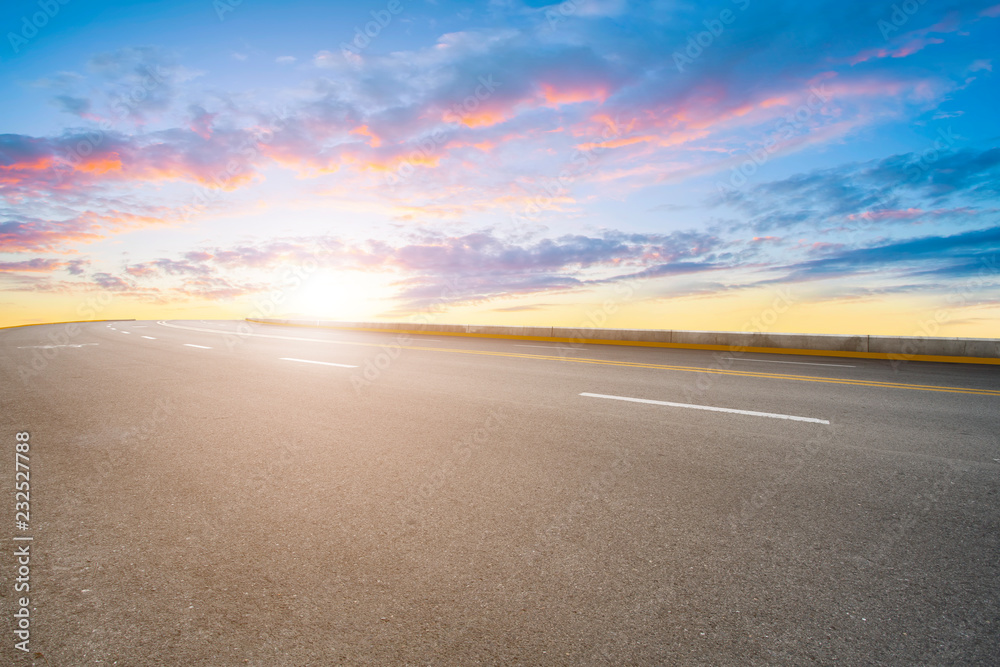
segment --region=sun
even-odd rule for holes
[[[391,283],[392,277],[384,274],[355,271],[332,271],[320,270],[305,279],[301,287],[292,294],[282,310],[289,314],[341,321],[356,321],[372,319],[387,308],[394,295]]]

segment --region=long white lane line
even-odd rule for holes
[[[19,346],[18,349],[48,349],[68,347],[73,348],[79,348],[84,346],[99,345],[98,343],[84,343],[82,344],[64,344],[46,345],[24,346]]]
[[[514,344],[514,346],[526,347],[541,348],[553,350],[580,351],[584,351],[583,349],[575,348],[564,347],[554,346],[536,345],[522,344]]]
[[[156,340],[156,338],[155,337],[147,336],[143,335],[142,338],[144,338],[152,340]]]
[[[184,344],[182,345],[186,346],[203,349],[213,349],[210,347],[192,344]]]
[[[235,338],[254,337],[297,341],[330,343],[342,345],[346,345],[357,344],[357,341],[339,339],[321,339],[291,336],[220,330],[216,329],[203,328],[183,326],[172,324],[165,321],[157,321],[157,324],[168,327],[186,330],[219,334],[230,336]],[[415,342],[443,342],[439,339],[427,339],[420,337],[422,334],[413,334]],[[331,329],[330,333],[352,333],[347,331],[342,332]],[[360,343],[364,345],[376,345],[371,343]]]
[[[357,365],[351,365],[327,362],[318,361],[301,359],[293,358],[279,358],[282,360],[292,361],[306,363],[338,367],[347,368],[357,368]]]
[[[857,366],[851,365],[804,362],[796,362],[775,360],[755,359],[749,359],[725,357],[723,359],[739,361],[774,363],[821,366],[843,367],[854,368]]]
[[[339,344],[350,344],[349,342],[326,339],[307,338],[254,333],[202,328],[182,326],[168,323],[164,321],[158,321],[157,324],[171,328],[210,333],[221,334],[238,338],[249,337],[258,337],[287,340],[311,342],[325,342]]]
[[[581,393],[580,396],[624,401],[673,407],[703,410],[781,419],[830,425],[830,421],[819,419],[774,413],[769,413],[691,404],[687,404],[646,399],[589,393]]]

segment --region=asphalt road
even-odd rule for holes
[[[765,355],[431,336],[411,336],[257,325],[236,337],[237,322],[110,322],[0,330],[0,475],[8,527],[0,529],[0,663],[54,665],[325,665],[338,664],[535,665],[996,664],[1000,649],[1000,367]],[[30,535],[30,652],[15,650],[16,552]],[[30,528],[15,529],[15,445],[17,432],[30,432]]]

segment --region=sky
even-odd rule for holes
[[[4,2],[0,20],[0,326],[91,319],[209,319],[259,317],[615,328],[1000,337],[1000,98],[994,66],[1000,67],[1000,3],[946,0],[800,2],[752,0],[701,2],[600,0],[463,2],[420,0],[325,2],[241,0],[122,2],[40,0]]]

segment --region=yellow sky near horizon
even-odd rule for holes
[[[339,315],[335,310],[302,310],[301,303],[283,299],[279,304],[265,298],[252,301],[244,299],[225,302],[191,301],[181,304],[164,305],[114,297],[110,292],[81,294],[7,293],[0,307],[0,327],[83,320],[118,319],[154,320],[167,319],[243,319],[249,317],[297,317],[338,321],[414,321],[415,317],[431,323],[518,326],[544,326],[725,331],[755,330],[794,333],[1000,338],[996,325],[1000,318],[1000,304],[963,305],[946,303],[944,299],[913,296],[902,297],[830,300],[799,299],[789,294],[782,298],[780,290],[754,290],[725,295],[691,297],[645,298],[637,291],[634,301],[618,297],[609,290],[605,294],[588,292],[583,300],[578,293],[557,294],[546,298],[504,298],[442,310],[433,308],[393,318],[355,306]]]

